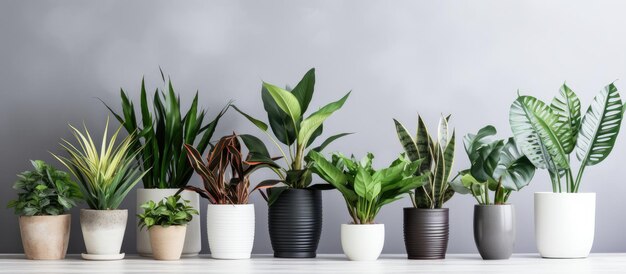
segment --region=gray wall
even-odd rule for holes
[[[391,119],[395,117],[409,125],[414,125],[419,111],[433,128],[440,113],[453,113],[452,123],[460,135],[475,131],[486,124],[494,124],[504,137],[511,133],[507,121],[509,107],[518,90],[548,100],[565,80],[579,94],[585,108],[603,86],[626,75],[626,3],[618,1],[590,1],[583,3],[564,1],[178,1],[0,1],[0,155],[1,205],[15,196],[11,188],[17,173],[29,167],[28,159],[43,159],[54,163],[48,152],[59,152],[58,140],[70,137],[67,125],[85,123],[97,133],[102,128],[108,113],[95,96],[119,107],[119,87],[130,90],[136,100],[141,77],[145,74],[150,90],[159,84],[158,66],[162,66],[172,78],[186,105],[197,88],[203,105],[213,114],[231,98],[243,109],[263,118],[260,94],[261,79],[278,84],[295,83],[308,68],[316,66],[318,82],[313,107],[338,98],[350,89],[353,93],[346,106],[326,123],[326,133],[350,131],[359,133],[334,143],[328,150],[364,155],[368,150],[376,154],[376,164],[382,166],[394,158],[400,150]],[[626,134],[621,135],[613,153],[605,163],[588,169],[581,190],[598,192],[595,252],[626,252],[623,233],[626,223],[621,213],[626,206],[621,168],[626,160]],[[518,215],[518,235],[517,252],[534,252],[532,192],[550,190],[549,180],[545,172],[539,172],[529,188],[512,196]],[[450,252],[475,252],[471,224],[474,200],[468,196],[458,196],[446,205],[452,209]],[[342,201],[337,192],[325,192],[324,197],[324,228],[319,253],[340,253],[339,224],[349,221]],[[388,228],[384,253],[403,253],[401,208],[410,205],[406,198],[383,209],[377,220]],[[2,243],[0,252],[22,252],[17,219],[10,210],[0,209]],[[271,253],[266,224],[266,206],[258,194],[254,194],[258,220],[254,253]],[[237,114],[231,111],[220,125],[216,137],[233,131],[260,134]],[[69,252],[76,253],[84,250],[76,213]],[[134,222],[130,222],[124,246],[126,252],[134,252]],[[466,167],[468,162],[459,144],[455,171]],[[133,209],[135,197],[133,192],[122,206]],[[618,80],[617,87],[626,88],[626,83]]]

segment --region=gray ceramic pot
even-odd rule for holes
[[[479,252],[483,259],[488,260],[505,259],[509,259],[513,252],[516,234],[515,225],[515,214],[513,205],[508,204],[506,205],[475,205],[474,210],[474,239]]]

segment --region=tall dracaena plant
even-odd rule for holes
[[[62,146],[70,157],[52,155],[68,168],[71,173],[77,178],[83,197],[91,209],[102,210],[108,210],[117,209],[132,188],[140,181],[147,171],[142,172],[141,168],[136,164],[135,157],[141,150],[134,150],[135,135],[131,134],[125,138],[116,146],[116,141],[121,128],[120,126],[107,142],[107,136],[109,120],[108,118],[99,150],[86,127],[83,132],[70,125],[73,134],[78,144],[74,146],[70,141],[63,140]]]
[[[548,170],[552,183],[553,192],[578,192],[584,171],[586,167],[598,164],[607,158],[613,147],[619,132],[625,108],[615,85],[611,83],[598,93],[582,118],[581,113],[580,101],[577,96],[567,85],[563,84],[558,94],[549,105],[532,96],[519,96],[512,104],[509,117],[510,125],[517,143],[521,150],[537,168]],[[576,176],[573,175],[570,155],[575,149],[580,165]],[[565,189],[561,184],[565,180]]]
[[[181,113],[180,99],[175,93],[171,80],[167,81],[167,86],[166,91],[157,88],[154,93],[151,113],[145,85],[142,78],[140,104],[141,124],[137,119],[134,105],[122,88],[120,94],[122,102],[122,115],[118,115],[114,110],[105,103],[105,105],[129,133],[136,132],[138,141],[133,144],[134,148],[144,147],[141,153],[136,155],[137,160],[141,163],[144,171],[149,171],[143,179],[144,188],[181,188],[187,184],[193,173],[193,169],[187,159],[187,154],[184,148],[185,143],[193,145],[198,140],[196,148],[202,153],[210,146],[210,140],[220,119],[227,110],[230,104],[224,107],[212,121],[205,125],[204,121],[206,110],[198,110],[198,95],[197,91],[189,109],[183,117]],[[166,83],[162,70],[161,75],[164,83]]]
[[[401,123],[394,119],[397,134],[401,144],[410,160],[413,161],[424,158],[419,168],[416,175],[423,174],[428,172],[430,175],[427,182],[422,186],[415,189],[415,193],[411,196],[414,207],[431,209],[442,208],[444,203],[448,201],[454,194],[454,190],[449,187],[449,180],[454,159],[455,143],[455,131],[450,135],[448,128],[448,123],[450,116],[442,117],[439,122],[437,140],[431,137],[422,118],[418,114],[418,123],[417,132],[415,139],[409,134],[407,129]]]
[[[234,134],[222,137],[210,151],[207,157],[207,162],[205,163],[200,152],[190,145],[185,145],[190,163],[195,170],[203,179],[204,189],[192,186],[186,186],[185,189],[191,190],[196,192],[201,196],[207,199],[213,204],[247,204],[249,196],[250,177],[252,173],[260,168],[275,165],[272,159],[260,157],[252,152],[244,159],[239,141],[237,135],[233,133]],[[245,136],[253,141],[262,142],[251,136]]]
[[[536,168],[518,148],[513,138],[495,140],[492,138],[497,132],[494,126],[488,125],[479,130],[477,134],[467,134],[463,139],[466,152],[470,161],[470,168],[462,171],[454,178],[450,184],[455,191],[461,194],[465,194],[470,193],[476,199],[479,204],[487,205],[494,204],[498,205],[506,203],[512,191],[518,191],[529,184],[534,175]],[[493,193],[493,199],[489,198],[491,190]]]
[[[284,167],[273,169],[281,179],[277,182],[283,182],[287,187],[296,188],[308,188],[311,183],[310,163],[306,163],[307,150],[313,143],[316,138],[322,134],[323,128],[323,123],[329,116],[342,107],[349,96],[349,92],[339,100],[328,104],[306,117],[305,114],[314,93],[315,77],[315,71],[312,69],[307,72],[299,83],[290,91],[286,90],[265,82],[263,83],[261,92],[263,104],[269,120],[269,125],[245,113],[236,107],[232,106],[268,136],[280,151],[286,163]],[[318,146],[307,151],[320,151],[334,140],[349,134],[348,132],[331,136]],[[266,151],[265,147],[260,147],[255,143],[247,144],[249,149],[255,151]],[[257,186],[257,188],[266,188],[275,186],[277,181],[269,181]],[[286,187],[281,187],[271,192],[278,196]],[[269,134],[268,130],[271,126],[274,137]],[[286,146],[285,150],[278,142]],[[246,138],[242,139],[246,142]]]

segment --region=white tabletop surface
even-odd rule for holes
[[[189,273],[289,273],[426,273],[554,273],[626,273],[626,254],[593,254],[587,259],[543,259],[534,254],[516,254],[510,260],[484,261],[476,254],[449,254],[445,260],[407,260],[404,255],[383,255],[377,261],[363,262],[348,261],[344,255],[320,255],[315,259],[276,259],[269,255],[255,255],[249,260],[215,260],[203,254],[199,257],[183,259],[179,261],[158,261],[132,255],[121,261],[85,261],[74,255],[69,255],[66,260],[54,261],[33,261],[24,259],[23,255],[0,255],[0,273]]]

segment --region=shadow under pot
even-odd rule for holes
[[[312,258],[316,257],[316,252],[320,239],[322,227],[322,196],[320,190],[288,188],[282,192],[274,203],[268,207],[268,223],[271,243],[274,251],[274,257],[283,258]]]
[[[128,210],[103,210],[81,209],[80,214],[80,220],[81,228],[87,252],[80,255],[83,259],[92,260],[118,260],[124,258],[124,253],[120,253],[121,247],[125,232],[128,216]]]
[[[71,219],[71,215],[65,214],[54,216],[20,216],[19,219],[20,232],[25,255],[27,259],[38,260],[55,260],[64,259],[67,251],[70,233]]]
[[[594,241],[596,193],[556,193],[540,192],[534,194],[536,245],[541,256],[545,258],[584,258],[588,256],[591,250]]]
[[[253,204],[209,204],[207,207],[207,232],[209,245],[212,258],[219,259],[249,259],[253,248],[255,229],[255,213]]]
[[[404,208],[404,238],[408,259],[445,259],[445,255],[447,250],[449,234],[449,212],[448,208],[430,209],[412,208]]]
[[[508,259],[511,257],[515,243],[516,232],[515,225],[515,214],[513,205],[475,205],[474,210],[474,218],[473,222],[474,238],[478,251],[483,259],[488,260]]]

